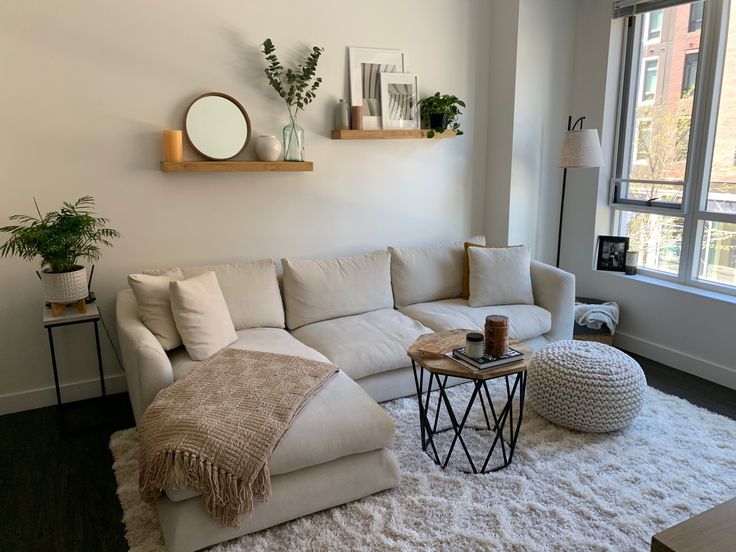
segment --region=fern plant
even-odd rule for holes
[[[78,268],[77,262],[80,257],[91,262],[99,260],[102,246],[112,246],[112,240],[121,236],[118,231],[107,227],[108,219],[94,216],[94,198],[90,196],[83,196],[73,203],[64,202],[62,208],[42,215],[34,198],[37,216],[23,215],[12,215],[9,220],[20,223],[0,228],[0,232],[10,234],[10,238],[0,247],[0,257],[15,256],[31,261],[40,256],[42,269],[46,268],[48,272],[57,273],[73,271]]]

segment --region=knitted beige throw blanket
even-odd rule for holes
[[[240,516],[252,512],[254,500],[265,501],[271,494],[270,474],[267,463],[279,441],[310,397],[338,371],[334,365],[292,356],[262,352],[225,349],[195,366],[188,375],[159,392],[144,414],[138,429],[140,440],[140,493],[145,501],[152,502],[158,499],[169,481],[177,488],[187,487],[202,493],[205,511],[229,527],[238,527]]]

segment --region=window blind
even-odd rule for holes
[[[635,15],[641,13],[652,11],[692,2],[692,0],[613,0],[613,18]]]

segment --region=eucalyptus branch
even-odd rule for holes
[[[322,81],[316,74],[318,63],[324,49],[320,47],[314,46],[302,64],[287,68],[282,65],[276,54],[276,49],[271,39],[267,38],[261,45],[267,64],[264,71],[270,85],[285,102],[293,124],[300,110],[302,110],[316,98],[316,93]]]

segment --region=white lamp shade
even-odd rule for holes
[[[580,168],[599,167],[603,166],[603,158],[597,129],[584,129],[566,132],[560,158],[559,166],[562,168]]]

